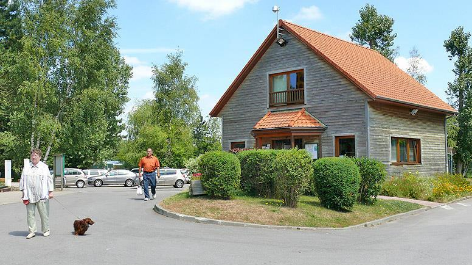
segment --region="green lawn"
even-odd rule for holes
[[[247,196],[238,196],[232,200],[220,200],[210,199],[205,196],[197,197],[190,197],[184,192],[164,200],[161,204],[165,209],[183,214],[214,219],[254,223],[259,224],[313,227],[333,227],[337,228],[350,226],[421,208],[422,206],[406,202],[396,201],[387,201],[379,200],[373,205],[368,205],[356,204],[351,211],[335,211],[321,207],[318,197],[306,196],[301,197],[297,208],[289,208],[281,206],[282,201],[276,199],[258,198]]]

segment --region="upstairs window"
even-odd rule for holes
[[[270,85],[269,94],[269,106],[280,106],[294,104],[304,104],[304,70],[297,70],[288,72],[273,74],[269,75],[269,81]]]
[[[391,137],[391,162],[395,164],[417,164],[421,163],[420,156],[420,140],[418,139]]]

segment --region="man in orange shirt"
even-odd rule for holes
[[[152,200],[156,198],[156,170],[158,179],[160,175],[159,169],[160,165],[159,161],[157,157],[153,156],[153,152],[151,148],[147,148],[147,156],[143,157],[140,161],[138,166],[139,168],[139,176],[143,178],[143,187],[145,196],[144,201]],[[150,198],[148,188],[149,184],[151,187],[152,196]]]

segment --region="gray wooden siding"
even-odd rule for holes
[[[369,98],[337,71],[316,55],[312,51],[289,34],[284,33],[289,42],[286,47],[280,47],[274,43],[263,56],[221,111],[219,115],[222,119],[223,127],[223,150],[229,150],[231,141],[247,140],[247,147],[254,147],[255,140],[250,133],[254,125],[270,110],[297,108],[304,107],[328,127],[322,137],[322,156],[334,156],[334,136],[352,134],[356,136],[356,152],[358,156],[367,156],[367,135],[365,119],[365,101]],[[268,109],[268,74],[287,71],[296,69],[305,69],[305,105],[289,106]]]
[[[401,107],[375,103],[371,103],[369,108],[370,114],[370,156],[380,160],[386,165],[389,175],[401,175],[404,171],[414,173],[418,172],[421,175],[429,176],[435,173],[446,171],[445,152],[445,140],[444,115],[419,110],[415,116],[410,115],[410,108]],[[405,165],[399,166],[390,164],[391,137],[400,137],[420,139],[421,147],[421,165]]]

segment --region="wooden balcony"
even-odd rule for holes
[[[295,90],[290,90],[278,92],[270,92],[269,95],[269,106],[280,106],[294,104],[304,104],[304,89],[293,89]]]

